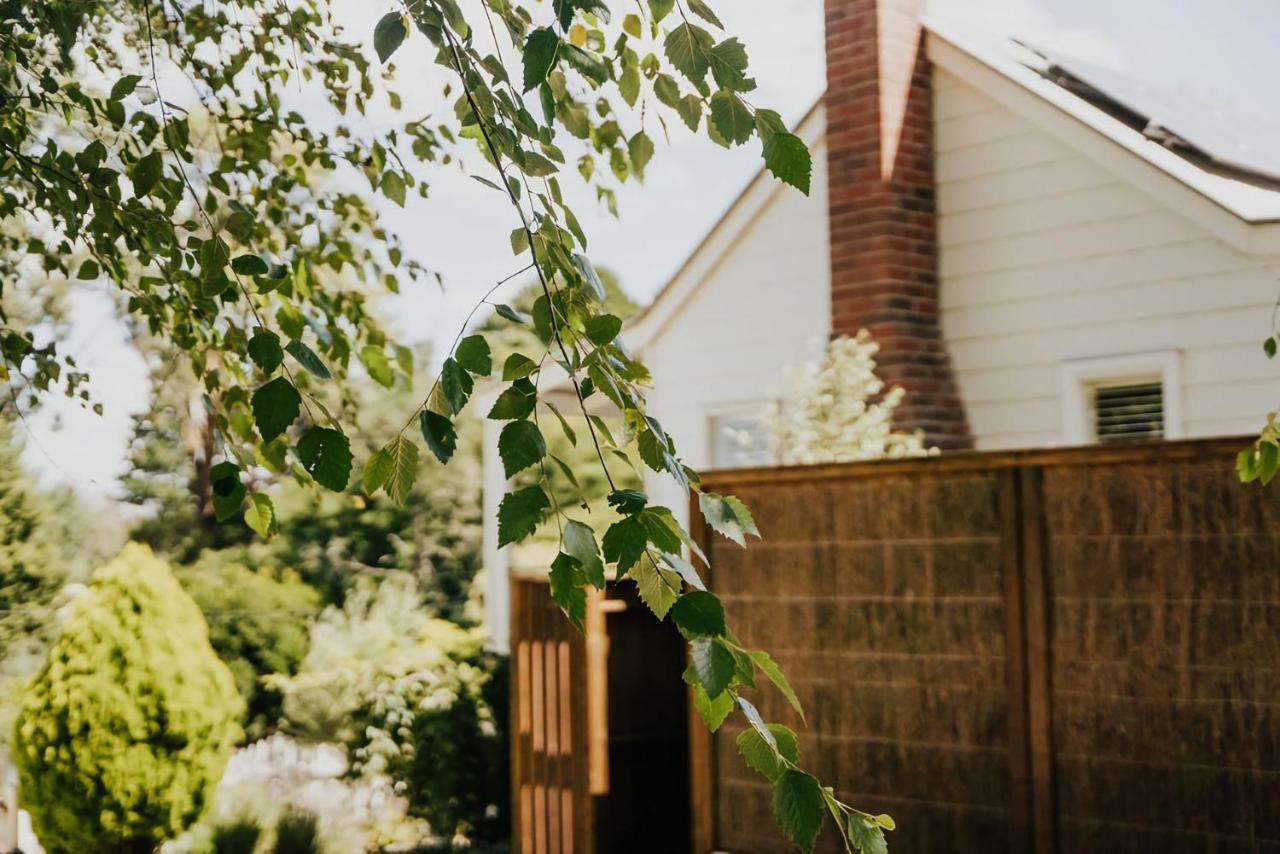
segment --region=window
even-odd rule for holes
[[[1064,439],[1069,445],[1151,438],[1182,438],[1180,360],[1176,350],[1066,361],[1062,366],[1062,402]]]
[[[734,414],[711,416],[710,423],[712,456],[714,468],[739,468],[772,465],[774,460],[762,419],[756,416]]]

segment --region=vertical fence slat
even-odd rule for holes
[[[1028,852],[1032,844],[1033,807],[1033,785],[1028,748],[1027,661],[1023,568],[1023,543],[1021,527],[1021,497],[1022,479],[1017,469],[1000,471],[998,507],[1001,530],[1001,556],[1005,605],[1006,659],[1009,704],[1008,725],[1009,760],[1015,831],[1012,850],[1016,852]]]
[[[1053,852],[1056,846],[1054,799],[1050,675],[1051,671],[1048,602],[1046,541],[1043,492],[1043,474],[1040,468],[1024,467],[1020,472],[1021,497],[1023,606],[1025,617],[1027,739],[1032,785],[1032,830],[1033,850],[1038,854]]]

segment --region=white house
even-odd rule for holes
[[[750,429],[767,404],[783,394],[789,369],[819,357],[829,336],[869,328],[881,345],[881,376],[907,390],[902,426],[922,429],[943,448],[997,449],[1085,443],[1129,436],[1200,437],[1250,433],[1280,400],[1280,373],[1262,352],[1280,287],[1280,137],[1234,138],[1239,123],[1080,61],[1044,56],[1015,42],[972,39],[937,21],[920,20],[918,0],[827,0],[828,92],[797,128],[816,154],[812,194],[806,197],[763,174],[757,175],[625,336],[654,374],[649,404],[692,466],[705,469],[742,463],[724,436],[727,425]],[[489,530],[485,555],[494,646],[506,647],[506,562]],[[486,524],[492,526],[503,479],[496,453],[487,454]],[[680,512],[686,502],[674,485],[655,477],[649,492]]]

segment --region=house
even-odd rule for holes
[[[746,462],[725,429],[756,430],[766,405],[784,394],[789,370],[820,357],[829,336],[869,329],[880,344],[880,377],[907,390],[899,420],[941,448],[992,450],[1081,444],[1135,436],[1185,438],[1249,434],[1280,397],[1280,376],[1261,349],[1280,287],[1280,136],[1254,130],[1244,142],[1230,132],[1246,123],[1171,97],[1115,72],[921,18],[919,0],[826,0],[828,91],[796,128],[815,154],[812,193],[806,197],[760,172],[624,336],[654,374],[649,404],[694,468],[722,468]],[[490,621],[496,647],[505,649],[505,557],[490,530],[486,540]],[[485,523],[492,526],[503,479],[496,453],[488,453]],[[682,514],[686,501],[670,479],[653,477],[649,493]],[[497,447],[491,424],[487,448]]]

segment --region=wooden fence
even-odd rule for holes
[[[894,814],[900,829],[890,836],[895,852],[1280,852],[1280,493],[1236,482],[1231,458],[1244,439],[1018,453],[952,455],[932,460],[712,473],[703,479],[709,489],[739,495],[753,510],[765,538],[745,549],[696,529],[715,569],[709,578],[743,641],[769,649],[785,668],[809,712],[808,726],[800,725],[777,693],[765,687],[754,697],[768,718],[787,722],[802,732],[803,761],[859,807]],[[683,645],[669,625],[654,622],[624,584],[591,601],[586,635],[572,629],[550,602],[545,581],[517,580],[513,585],[512,727],[514,850],[531,854],[690,850],[696,854],[788,851],[772,820],[769,787],[743,766],[735,748],[737,718],[712,737],[695,721],[686,740],[687,703],[679,677]],[[839,850],[829,828],[819,849]]]
[[[1236,482],[1232,459],[1244,439],[953,456],[928,460],[802,468],[723,471],[703,478],[708,489],[738,495],[753,509],[764,538],[745,549],[700,530],[713,569],[710,580],[744,642],[768,648],[784,667],[809,713],[808,726],[799,724],[775,690],[755,692],[765,717],[794,725],[802,734],[803,761],[859,807],[896,816],[890,850],[905,852],[1280,852],[1280,493]],[[713,737],[692,726],[694,852],[789,851],[773,823],[769,787],[744,766],[733,744],[742,723],[734,718]],[[839,840],[828,828],[819,850],[836,852]]]

